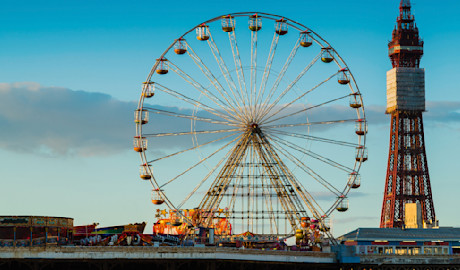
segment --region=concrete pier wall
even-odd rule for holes
[[[268,269],[337,269],[336,258],[334,253],[284,251],[272,250],[258,250],[206,247],[161,247],[157,248],[151,247],[56,247],[40,248],[35,247],[31,248],[0,248],[0,269],[13,270],[48,270],[61,269],[78,270],[83,269],[87,270],[96,269],[106,270],[111,269],[138,269],[143,268],[168,270],[189,269],[211,270],[215,269],[224,270],[251,269],[249,270]]]

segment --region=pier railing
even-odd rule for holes
[[[161,259],[195,259],[260,261],[288,262],[309,263],[334,263],[336,259],[335,253],[275,250],[265,250],[217,247],[172,247],[130,246],[63,246],[61,247],[4,247],[0,249],[0,259],[20,259],[33,258],[56,259],[146,259],[150,260]]]

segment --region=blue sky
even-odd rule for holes
[[[149,202],[149,188],[138,179],[139,157],[130,149],[134,128],[132,117],[140,92],[140,86],[147,76],[154,61],[173,40],[202,21],[227,13],[245,11],[258,11],[282,15],[308,26],[328,41],[343,57],[354,74],[364,98],[370,124],[368,137],[369,159],[362,168],[363,185],[359,191],[350,195],[350,211],[333,217],[343,225],[334,228],[337,235],[358,227],[378,226],[385,178],[389,135],[389,117],[384,114],[386,87],[386,73],[391,67],[387,54],[387,45],[397,17],[399,1],[378,0],[330,1],[274,1],[264,1],[201,1],[197,4],[189,1],[48,1],[3,1],[0,13],[0,153],[1,165],[0,215],[42,215],[74,217],[76,225],[98,222],[103,226],[142,221],[152,222],[154,208]],[[458,15],[460,4],[457,0],[439,2],[424,0],[413,1],[413,10],[420,33],[425,42],[425,52],[421,66],[426,68],[426,95],[428,111],[425,115],[426,143],[436,215],[442,226],[460,226],[460,217],[450,210],[458,191],[458,176],[456,165],[459,158],[460,87],[456,80],[458,76],[457,65],[460,60],[457,45],[460,41]]]

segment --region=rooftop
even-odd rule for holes
[[[441,227],[434,229],[412,229],[390,228],[359,228],[353,231],[339,237],[339,241],[374,241],[378,240],[385,241],[460,241],[460,228],[448,227]]]

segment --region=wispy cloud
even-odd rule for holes
[[[11,151],[49,156],[87,156],[108,155],[132,150],[133,139],[135,135],[134,112],[137,107],[137,102],[130,102],[118,100],[107,94],[73,90],[61,87],[48,87],[32,82],[23,82],[19,83],[0,83],[0,148]],[[175,132],[190,131],[190,119],[167,117],[151,113],[150,117],[155,119],[154,124],[150,124],[145,127],[144,132],[149,133]],[[155,140],[149,140],[149,150],[155,157],[164,156],[164,149],[170,149],[190,147],[193,143],[190,137],[178,136],[168,136]],[[188,109],[155,105],[151,107],[178,113],[193,115],[192,111]],[[203,114],[198,111],[196,115]]]
[[[423,115],[425,121],[438,124],[443,123],[451,123],[460,122],[460,101],[428,101],[426,104],[426,111]],[[389,116],[385,115],[385,111],[386,107],[378,105],[371,105],[365,107],[366,111],[366,117],[369,124],[389,124]]]
[[[57,87],[45,87],[35,83],[0,83],[0,90],[0,147],[12,151],[50,155],[82,155],[86,156],[111,154],[122,151],[127,148],[133,135],[134,126],[132,117],[136,104],[117,100],[106,94],[78,91]]]
[[[442,123],[456,122],[460,122],[460,101],[439,101],[435,102],[427,102],[427,111],[424,117],[428,121],[432,121]]]
[[[106,94],[72,90],[67,88],[59,87],[48,87],[32,82],[0,83],[0,148],[16,152],[33,153],[55,156],[70,155],[90,156],[97,155],[108,155],[130,150],[134,133],[133,113],[137,106],[136,102],[130,102],[118,100]],[[427,112],[424,116],[427,122],[446,124],[460,122],[460,102],[438,102],[427,102]],[[189,119],[167,117],[151,114],[151,119],[155,118],[155,125],[151,125],[151,132],[190,131],[190,123]],[[310,112],[309,121],[318,121],[344,118],[344,113],[350,111],[346,106],[327,106]],[[190,137],[174,136],[157,141],[149,141],[149,149],[161,153],[164,149],[179,148],[191,145]],[[366,114],[369,124],[388,124],[388,116],[384,114],[385,106],[366,106]],[[189,109],[154,105],[154,107],[185,114],[193,114]],[[199,110],[196,115],[211,117],[208,113]],[[305,121],[304,117],[299,116],[291,119],[291,121]],[[196,128],[206,129],[205,124],[201,123]],[[214,125],[213,128],[229,128],[227,127]]]

